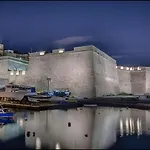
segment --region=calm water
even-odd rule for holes
[[[109,149],[150,149],[150,111],[140,110],[135,109],[117,108],[105,108],[99,107],[97,108],[83,108],[71,109],[66,111],[60,110],[45,111],[37,112],[29,112],[25,111],[21,112],[16,111],[15,114],[14,120],[4,120],[0,119],[1,126],[0,127],[0,147],[4,149],[14,148],[23,149],[53,148],[54,149],[67,148],[65,149],[78,148],[82,148],[86,149],[90,148]]]

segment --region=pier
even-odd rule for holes
[[[52,109],[62,109],[66,110],[71,108],[84,107],[84,105],[89,106],[93,106],[112,107],[120,107],[133,108],[150,110],[150,100],[141,100],[136,96],[125,96],[111,97],[107,96],[109,97],[105,97],[91,98],[83,99],[77,100],[79,99],[74,99],[62,100],[54,102],[55,101],[45,102],[40,102],[36,103],[34,102],[24,103],[20,101],[13,101],[9,100],[1,101],[0,105],[1,104],[4,107],[22,109],[24,109],[38,111]]]

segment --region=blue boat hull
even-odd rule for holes
[[[13,117],[14,115],[14,113],[10,113],[12,112],[8,113],[0,113],[0,117]]]

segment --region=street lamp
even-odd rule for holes
[[[49,93],[49,89],[51,78],[50,77],[47,77],[48,85],[48,91]]]

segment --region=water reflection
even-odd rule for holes
[[[6,124],[6,120],[3,120],[3,124],[0,128],[0,140],[6,141],[24,134],[25,136],[25,143],[28,148],[40,149],[44,147],[46,148],[59,149],[68,149],[79,148],[88,149],[92,148],[97,149],[106,149],[110,147],[118,141],[118,134],[120,139],[123,139],[124,137],[135,136],[139,139],[143,134],[150,135],[150,112],[141,110],[121,108],[78,108],[76,109],[72,109],[65,111],[61,110],[57,110],[36,112],[26,112],[16,113],[15,122],[11,122]]]
[[[20,125],[16,124],[14,120],[11,118],[7,119],[9,118],[0,118],[0,140],[4,142],[12,139],[17,137],[22,134],[22,135],[24,134],[24,130]]]
[[[39,149],[44,146],[48,148],[59,149],[83,148],[85,149],[92,148],[104,149],[108,148],[116,142],[118,133],[122,137],[136,134],[137,136],[141,136],[143,132],[149,134],[150,125],[150,121],[145,118],[150,118],[150,112],[141,110],[131,109],[121,108],[123,109],[115,108],[78,108],[76,109],[72,109],[67,111],[59,110],[46,111],[36,112],[32,115],[28,115],[28,119],[25,123],[25,140],[27,147]],[[30,135],[26,134],[30,132]]]

